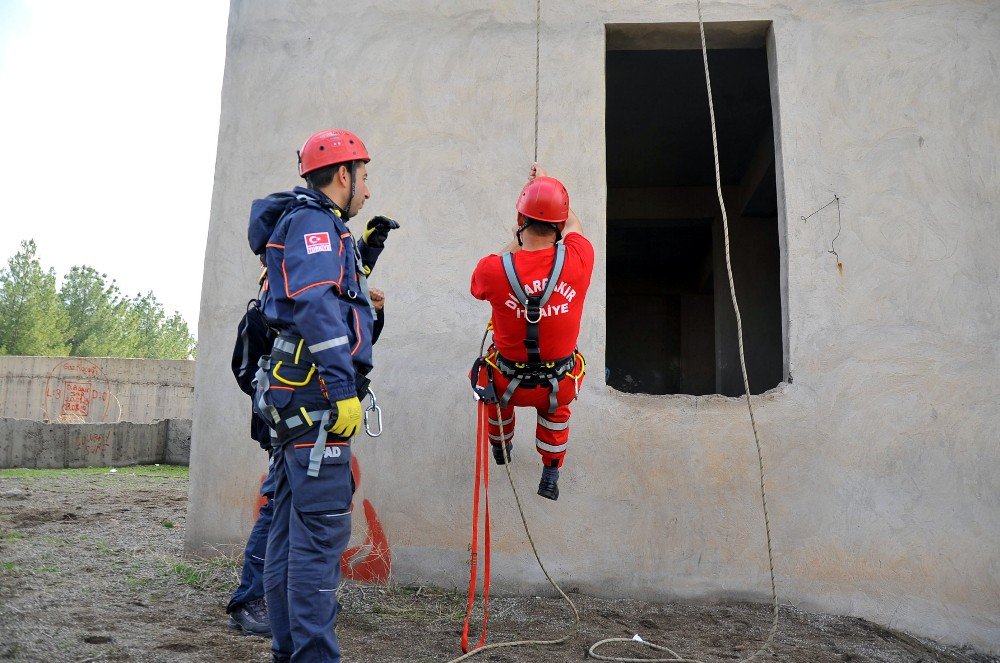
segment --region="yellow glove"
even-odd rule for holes
[[[345,438],[350,438],[356,435],[360,428],[362,420],[362,408],[359,400],[356,396],[337,401],[334,405],[335,407],[335,418],[331,425],[329,430],[337,436]]]

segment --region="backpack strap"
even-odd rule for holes
[[[541,295],[528,295],[522,286],[513,263],[513,255],[510,251],[502,255],[502,262],[507,279],[513,293],[524,308],[527,327],[524,343],[528,356],[528,361],[532,363],[541,363],[539,339],[539,324],[542,316],[541,311],[553,293],[560,277],[565,263],[565,245],[560,241],[555,244],[555,257],[552,269],[548,278],[547,285]]]

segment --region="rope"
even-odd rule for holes
[[[538,146],[539,124],[539,88],[540,66],[540,22],[541,0],[536,0],[536,55],[535,88],[534,130],[534,162],[538,162]]]
[[[574,619],[572,629],[561,638],[549,640],[523,640],[500,642],[482,646],[447,662],[456,663],[466,660],[480,653],[494,649],[522,646],[551,646],[563,644],[576,634],[580,623],[579,613],[574,603],[552,578],[541,560],[529,528],[510,469],[511,463],[509,452],[504,444],[504,451],[506,459],[505,467],[508,480],[511,487],[522,523],[534,556],[546,579],[568,604],[573,613]],[[499,422],[501,440],[506,440],[506,435],[499,403],[496,403],[497,421]],[[489,463],[488,458],[484,458],[484,462]]]
[[[747,405],[753,431],[759,466],[760,490],[764,518],[770,576],[773,618],[769,633],[761,647],[738,663],[748,663],[766,651],[771,644],[777,631],[779,609],[776,590],[771,531],[766,498],[764,460],[752,403],[744,353],[742,322],[736,295],[731,263],[728,219],[722,192],[716,125],[704,27],[702,16],[701,0],[697,0],[699,28],[710,116],[717,192],[724,227],[725,255],[729,287],[737,323],[739,355]],[[623,662],[704,663],[694,659],[683,658],[668,648],[643,641],[642,644],[653,649],[670,653],[674,658],[648,659],[624,658],[603,656],[595,653],[596,648],[609,642],[636,642],[626,638],[609,638],[596,643],[589,649],[589,655],[597,660]]]

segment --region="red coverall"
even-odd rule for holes
[[[571,232],[565,237],[566,259],[555,290],[544,308],[539,326],[540,353],[543,361],[554,361],[570,356],[576,348],[585,299],[590,283],[594,262],[594,250],[589,240],[579,233]],[[512,439],[515,423],[514,406],[536,408],[536,447],[546,466],[562,467],[569,435],[570,403],[576,396],[582,380],[582,367],[578,356],[574,369],[560,380],[556,411],[549,413],[550,388],[546,385],[534,387],[517,387],[506,408],[501,409],[502,421],[496,421],[496,408],[490,408],[489,429],[491,443],[497,445]],[[471,294],[478,299],[491,303],[494,328],[494,346],[503,357],[512,362],[527,362],[527,352],[524,345],[527,327],[524,310],[511,290],[499,254],[482,258],[472,276]],[[521,250],[514,253],[514,265],[527,294],[538,293],[545,289],[554,262],[555,248],[534,251]],[[498,397],[504,394],[510,381],[500,372],[495,370],[495,386]],[[501,439],[501,422],[504,434]]]

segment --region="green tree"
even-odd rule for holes
[[[107,357],[125,356],[130,346],[126,340],[125,316],[128,306],[128,300],[123,298],[115,281],[107,282],[107,276],[88,266],[73,266],[65,278],[59,293],[69,320],[70,338],[70,354],[74,356]]]
[[[195,349],[195,339],[190,333],[186,323],[178,312],[170,316],[166,314],[163,306],[151,291],[138,295],[126,303],[124,316],[126,356],[159,359],[185,359],[193,356]]]
[[[63,355],[68,351],[69,323],[55,286],[56,276],[53,269],[44,270],[37,257],[37,246],[33,240],[21,241],[20,249],[8,262],[7,268],[0,272],[0,349],[7,354],[37,356]]]

